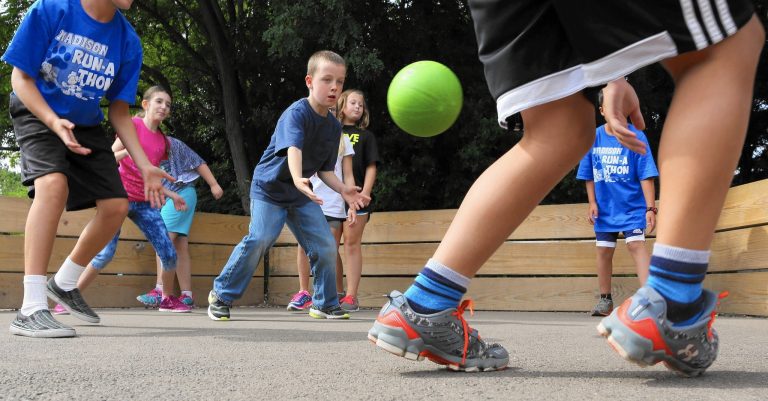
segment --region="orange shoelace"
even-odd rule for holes
[[[459,306],[456,311],[451,314],[457,317],[462,324],[464,335],[464,341],[462,363],[460,364],[464,365],[466,360],[469,342],[469,334],[472,330],[471,328],[463,317],[463,314],[466,309],[469,308],[471,317],[474,313],[473,309],[474,303],[472,299],[465,299]]]
[[[712,340],[712,327],[714,323],[716,317],[717,311],[720,305],[720,300],[725,298],[729,296],[729,292],[727,290],[722,292],[718,294],[718,300],[716,306],[713,310],[711,314],[711,318],[707,325],[707,336],[710,341]]]

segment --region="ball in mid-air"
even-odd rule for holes
[[[456,75],[447,67],[440,63],[432,61],[419,61],[406,66],[396,74],[389,86],[387,96],[387,106],[391,117],[398,127],[412,135],[422,137],[429,137],[437,135],[445,131],[452,126],[459,114],[463,103],[463,97],[461,85]]]

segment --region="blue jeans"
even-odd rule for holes
[[[235,248],[221,272],[214,281],[214,292],[221,301],[229,303],[241,298],[251,280],[260,260],[277,239],[283,227],[287,223],[289,228],[308,255],[311,271],[314,276],[313,285],[313,305],[323,309],[339,304],[335,281],[336,245],[327,222],[319,205],[309,202],[301,206],[284,207],[253,198],[250,205],[251,217],[249,232]]]
[[[129,204],[128,218],[135,223],[145,236],[148,241],[152,244],[161,261],[162,266],[164,270],[172,270],[176,268],[177,256],[174,246],[170,239],[159,209],[152,208],[149,202],[137,202],[131,201]],[[103,269],[111,261],[115,254],[120,234],[120,229],[105,248],[96,255],[91,262],[91,265],[98,270]]]

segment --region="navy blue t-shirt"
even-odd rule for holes
[[[645,134],[630,124],[629,129],[636,133],[638,138],[646,144],[647,154],[642,155],[623,147],[615,137],[607,133],[604,125],[597,128],[595,141],[593,146],[580,162],[576,179],[594,181],[596,199],[598,206],[598,216],[593,227],[596,232],[615,232],[646,227],[646,204],[640,181],[658,176],[658,172]]]
[[[20,69],[35,79],[36,85],[47,103],[59,117],[67,119],[77,125],[93,126],[99,124],[104,117],[98,102],[105,96],[109,101],[120,100],[132,105],[135,101],[142,60],[142,50],[139,37],[121,12],[117,11],[110,22],[104,23],[94,20],[83,9],[79,0],[37,0],[27,12],[2,58],[6,62]]]
[[[295,102],[284,111],[278,122],[269,144],[254,171],[250,193],[251,199],[258,199],[282,206],[301,206],[310,200],[295,187],[288,166],[287,149],[292,146],[302,150],[302,177],[308,178],[319,171],[334,171],[341,134],[341,124],[330,112],[324,118],[314,111],[306,97]]]

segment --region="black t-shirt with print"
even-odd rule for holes
[[[353,173],[356,185],[362,188],[364,183],[366,167],[371,164],[380,162],[379,154],[376,139],[373,133],[368,130],[349,125],[344,125],[342,131],[349,139],[353,146],[355,153],[353,157]]]

